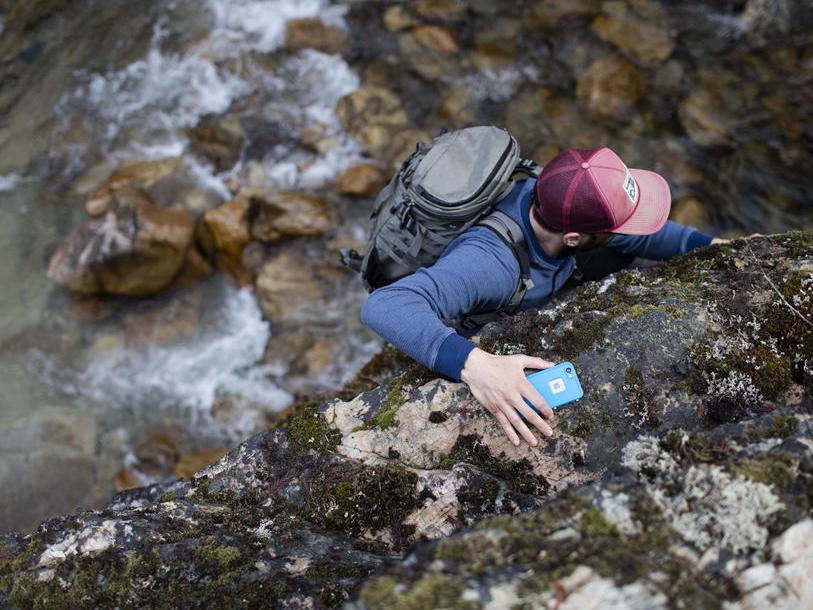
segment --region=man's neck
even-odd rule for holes
[[[528,210],[532,229],[543,251],[551,258],[558,258],[561,254],[564,248],[561,237],[544,229],[537,221],[531,209]]]

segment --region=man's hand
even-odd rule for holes
[[[710,245],[721,244],[725,244],[730,243],[731,239],[719,238],[714,237],[710,243]],[[744,238],[749,239],[757,237],[763,237],[763,235],[758,233],[754,233]]]
[[[527,379],[524,372],[525,368],[542,369],[550,368],[554,364],[539,358],[523,355],[497,356],[476,348],[470,352],[461,372],[461,378],[469,387],[474,397],[493,413],[502,426],[512,443],[517,447],[520,443],[519,434],[532,446],[538,445],[537,439],[520,417],[519,412],[545,436],[552,435],[552,429],[537,412],[526,404],[523,398],[527,398],[548,420],[553,420],[553,412],[544,399]]]

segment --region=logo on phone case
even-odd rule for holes
[[[549,387],[552,394],[556,394],[564,392],[566,390],[566,386],[563,378],[557,378],[549,381]]]

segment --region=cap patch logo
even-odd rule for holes
[[[637,185],[635,181],[632,177],[628,171],[625,181],[624,180],[623,188],[628,197],[633,204],[637,203],[636,202],[637,190]]]

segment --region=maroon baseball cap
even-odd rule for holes
[[[668,219],[671,203],[671,193],[667,182],[657,173],[639,169],[628,169],[618,155],[608,148],[570,149],[559,154],[546,165],[536,184],[537,205],[541,217],[546,224],[558,231],[586,233],[607,232],[635,235],[646,235],[658,231]]]

